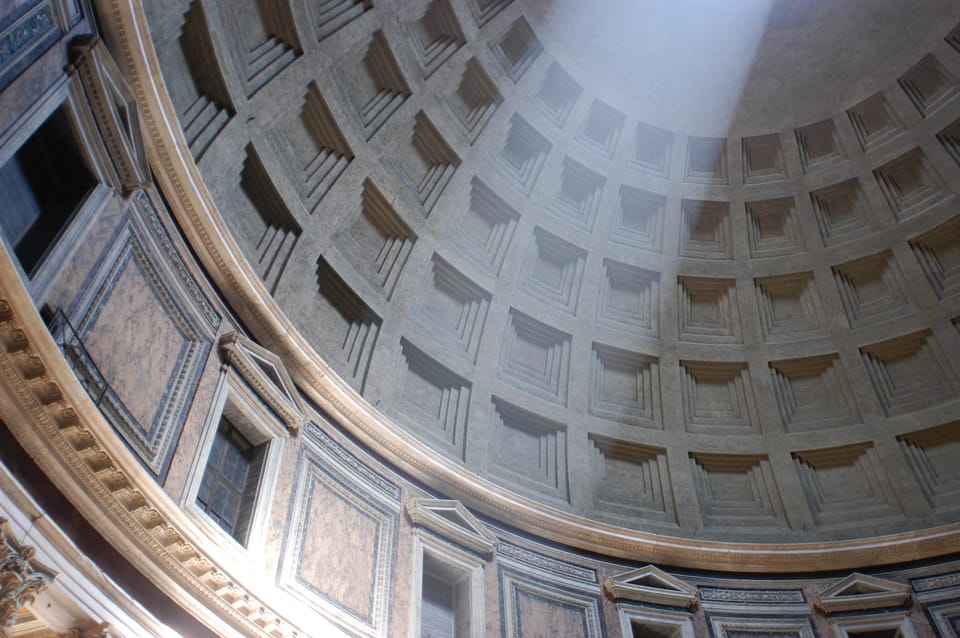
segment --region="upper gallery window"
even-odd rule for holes
[[[268,444],[253,445],[226,417],[222,417],[213,441],[196,499],[198,506],[223,529],[242,544],[246,542]]]
[[[7,243],[12,249],[26,274],[32,277],[73,216],[97,182],[87,165],[72,133],[70,121],[65,109],[62,105],[49,117],[0,169],[0,228]]]

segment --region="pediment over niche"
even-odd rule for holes
[[[127,194],[150,185],[153,180],[141,130],[135,97],[125,78],[102,40],[94,35],[82,35],[73,39],[70,44],[71,63],[68,67],[69,73],[78,75],[109,156],[108,160],[114,171],[118,186]]]
[[[614,598],[646,603],[691,609],[696,607],[698,600],[697,589],[690,585],[652,565],[608,578],[603,585]]]
[[[496,537],[465,508],[459,501],[421,498],[414,498],[406,504],[407,514],[412,523],[419,525],[459,545],[486,557],[492,555],[497,541]]]
[[[239,376],[279,418],[290,430],[298,430],[307,420],[306,409],[287,370],[278,356],[249,339],[235,332],[224,335],[220,340],[219,347],[222,359],[228,367],[228,372],[232,372]]]
[[[899,583],[854,572],[820,593],[813,601],[815,607],[827,614],[851,611],[862,611],[881,608],[900,607],[907,605],[911,598],[909,585]]]

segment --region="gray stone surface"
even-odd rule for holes
[[[318,22],[310,3],[293,2],[278,17],[212,0],[197,0],[184,22],[187,3],[146,3],[163,70],[178,110],[206,96],[225,110],[207,140],[194,148],[203,175],[230,226],[285,312],[338,372],[382,412],[469,470],[559,508],[632,528],[721,540],[792,541],[860,537],[960,520],[960,472],[951,461],[960,449],[960,243],[958,143],[960,51],[947,35],[960,19],[960,6],[946,0],[865,2],[759,2],[724,8],[678,3],[603,3],[520,1],[492,5],[466,0],[443,3],[383,1],[338,25]],[[273,71],[251,80],[248,40],[261,30],[287,44]]]

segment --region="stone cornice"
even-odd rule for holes
[[[139,0],[97,0],[106,39],[127,75],[140,109],[148,151],[158,184],[167,197],[178,223],[221,293],[264,346],[279,354],[301,391],[361,441],[403,471],[475,509],[538,536],[587,551],[665,565],[744,572],[808,572],[888,564],[934,557],[960,549],[960,525],[956,524],[880,537],[831,542],[776,544],[712,542],[663,536],[596,522],[536,502],[486,480],[428,448],[367,403],[332,371],[283,313],[248,264],[219,213],[191,155],[163,82],[162,75]]]
[[[637,602],[676,607],[692,610],[698,605],[697,589],[692,586],[652,565],[608,578],[604,584],[605,589],[615,598]]]
[[[243,568],[232,564],[226,569],[220,567],[225,561],[211,555],[217,549],[200,540],[203,535],[132,457],[80,385],[36,311],[7,253],[0,249],[0,414],[15,437],[48,477],[94,527],[141,572],[179,604],[220,635],[289,638],[304,635],[283,618],[260,593],[230,574]],[[258,583],[256,576],[244,575],[243,582]]]
[[[305,409],[282,362],[272,353],[239,334],[234,332],[223,336],[219,343],[222,358],[229,364],[234,367],[243,379],[280,418],[290,430],[297,431],[307,420]],[[253,357],[259,357],[263,362],[273,366],[280,386],[263,370]]]
[[[910,586],[895,582],[854,572],[817,595],[813,600],[814,607],[827,614],[854,611],[866,611],[878,609],[902,607],[909,604],[911,597]]]

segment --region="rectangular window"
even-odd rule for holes
[[[632,638],[681,638],[681,629],[678,627],[669,627],[637,621],[631,621]]]
[[[267,444],[255,446],[223,415],[214,438],[196,500],[199,507],[224,530],[242,544],[246,542],[266,453]]]
[[[422,589],[421,594],[420,638],[469,638],[471,634],[471,615],[470,602],[471,572],[447,563],[425,551],[423,555]]]
[[[49,251],[67,226],[74,214],[98,182],[89,169],[75,139],[66,110],[62,105],[50,116],[0,169],[0,229],[28,276],[33,277]]]
[[[621,601],[616,604],[619,614],[623,636],[630,638],[696,638],[691,618],[691,612],[684,610],[663,608],[663,609]]]

